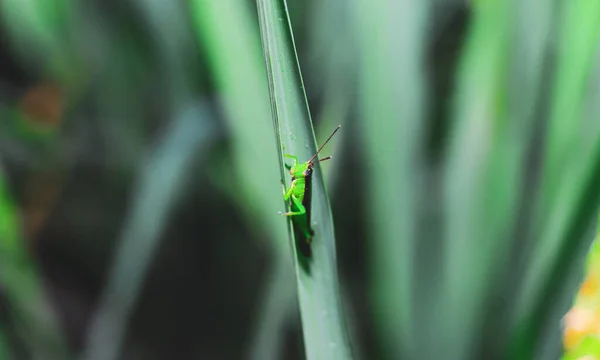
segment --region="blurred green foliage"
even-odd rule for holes
[[[561,353],[561,322],[583,277],[585,257],[595,233],[600,191],[600,56],[600,0],[375,1],[359,0],[257,0],[124,1],[6,0],[1,5],[0,66],[0,357],[12,359],[294,359],[507,359],[557,359]],[[321,156],[335,155],[315,171],[314,226],[316,233],[310,274],[296,266],[293,232],[277,212],[284,210],[280,186],[290,183],[280,155],[291,152],[305,161],[338,123],[343,125],[340,135]]]

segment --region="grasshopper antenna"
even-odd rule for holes
[[[319,153],[330,140],[340,128],[341,126],[342,125],[338,125],[338,126],[327,139],[319,148],[315,154],[310,158],[308,162],[311,163],[316,158]],[[321,160],[319,161],[323,161],[331,158],[332,157],[328,157]]]
[[[332,156],[328,156],[322,159],[320,159],[316,162],[322,162],[328,160],[332,158]]]

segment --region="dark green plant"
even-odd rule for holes
[[[76,253],[81,264],[102,263],[102,268],[86,269],[102,279],[102,291],[89,328],[66,332],[84,332],[83,358],[155,357],[153,338],[175,346],[156,314],[168,310],[142,306],[145,282],[175,271],[160,262],[179,246],[176,239],[192,235],[202,246],[193,254],[194,264],[207,265],[206,273],[191,273],[182,288],[202,289],[210,310],[195,302],[190,312],[205,310],[219,320],[193,324],[197,347],[191,357],[273,359],[301,357],[290,343],[301,343],[308,359],[382,358],[387,359],[555,359],[561,352],[560,321],[572,301],[595,230],[600,191],[600,86],[600,0],[480,0],[476,1],[258,0],[254,3],[229,0],[194,0],[187,2],[125,1],[120,3],[24,0],[2,2],[3,27],[12,53],[28,74],[60,84],[66,96],[63,122],[38,139],[35,124],[24,115],[12,84],[0,83],[2,98],[0,128],[0,158],[7,168],[0,182],[0,286],[11,315],[0,327],[0,351],[23,348],[36,359],[53,350],[60,359],[79,352],[59,324],[69,310],[51,309],[35,254],[28,250],[20,215],[27,211],[19,184],[46,167],[77,177],[84,163],[99,172],[110,190],[91,188],[85,193],[100,198],[121,190],[128,195],[127,206],[98,202],[90,216],[76,190],[82,181],[68,182],[51,221],[66,221],[49,242],[66,242],[61,251]],[[309,273],[299,262],[290,220],[277,215],[286,208],[280,189],[290,181],[282,156],[290,152],[306,162],[336,125],[344,125],[323,156],[334,155],[334,160],[315,168],[311,213],[315,232]],[[120,220],[105,220],[106,233],[86,224],[124,207]],[[197,227],[178,219],[192,207]],[[288,330],[299,326],[304,341],[290,341]],[[195,125],[173,133],[182,120]],[[157,328],[156,339],[142,332],[144,328]],[[228,304],[228,311],[218,312],[220,302]],[[200,103],[200,113],[188,112]],[[106,252],[111,260],[97,260]]]

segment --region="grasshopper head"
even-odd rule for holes
[[[331,155],[321,159],[317,159],[318,155],[323,148],[335,134],[339,129],[342,125],[338,125],[338,126],[322,145],[318,149],[316,153],[306,162],[301,164],[297,163],[291,167],[290,172],[293,178],[297,179],[300,178],[306,178],[311,176],[314,167],[316,163],[331,159]],[[297,160],[298,159],[294,157]]]
[[[307,162],[305,163],[300,163],[293,166],[290,170],[290,174],[295,178],[304,178],[311,175],[314,165],[315,164],[311,162]]]

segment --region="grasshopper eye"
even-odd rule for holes
[[[309,167],[309,168],[306,169],[303,174],[306,177],[312,176],[311,175],[313,171],[313,169]]]

